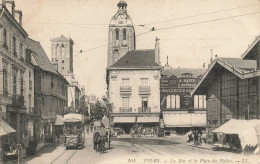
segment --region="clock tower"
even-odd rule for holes
[[[107,67],[111,66],[112,65],[116,62],[129,51],[135,50],[136,45],[135,40],[135,32],[134,27],[132,21],[130,17],[127,13],[127,4],[125,1],[121,0],[117,5],[118,6],[118,10],[116,14],[112,17],[109,25],[108,40],[108,50]]]

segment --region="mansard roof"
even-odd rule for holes
[[[162,75],[166,75],[167,77],[171,77],[173,75],[177,77],[177,78],[182,77],[183,74],[188,73],[192,74],[193,77],[197,77],[204,74],[206,71],[206,69],[202,68],[173,68],[169,65],[166,65],[163,69],[161,73]]]
[[[197,85],[195,89],[193,90],[191,94],[205,94],[206,89],[212,82],[217,76],[217,74],[221,73],[221,70],[224,69],[230,72],[236,76],[241,79],[254,78],[252,77],[260,76],[260,71],[258,70],[256,70],[256,61],[254,60],[243,60],[239,58],[216,58],[205,73],[200,81]]]
[[[154,50],[137,50],[133,51],[130,51],[128,52],[121,58],[115,63],[107,69],[161,69],[161,66],[155,62],[155,54]]]

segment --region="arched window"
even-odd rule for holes
[[[56,59],[60,54],[60,48],[58,44],[56,46]]]
[[[113,63],[117,62],[118,58],[119,58],[119,54],[118,50],[114,50],[114,54]]]
[[[126,40],[126,30],[123,30],[123,40]]]
[[[65,57],[65,52],[64,45],[62,43],[61,53],[62,57]]]
[[[119,30],[116,30],[116,40],[119,40]]]

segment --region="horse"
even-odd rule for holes
[[[104,154],[105,150],[106,137],[102,136],[100,136],[98,140],[98,150],[100,153],[101,155],[102,151]]]
[[[94,133],[93,138],[93,140],[94,150],[98,151],[98,147],[100,138],[100,134],[101,133],[98,132]]]

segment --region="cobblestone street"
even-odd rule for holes
[[[71,163],[69,164],[78,163],[102,164],[111,163],[116,163],[120,164],[129,163],[182,163],[187,162],[191,159],[191,163],[212,163],[214,159],[217,163],[234,163],[238,164],[243,163],[257,163],[257,156],[253,155],[247,155],[239,154],[223,151],[214,151],[211,149],[212,145],[204,144],[199,147],[192,146],[192,144],[185,142],[187,136],[170,136],[162,138],[153,137],[139,138],[125,138],[126,136],[122,136],[121,138],[117,138],[113,139],[112,143],[112,147],[103,154],[98,153],[93,150],[92,139],[92,135],[87,135],[84,149],[80,150],[71,149],[67,151],[62,144],[56,147],[49,146],[45,148],[38,152],[35,156],[31,157],[27,157],[21,161],[21,163],[32,164],[48,164]],[[13,164],[17,161],[11,161],[13,162],[8,162],[8,164]]]

